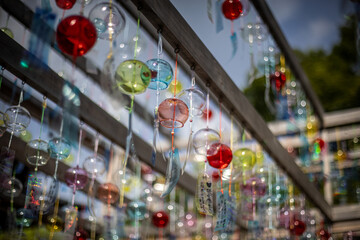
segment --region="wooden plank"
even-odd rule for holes
[[[277,163],[279,167],[284,169],[288,175],[299,188],[305,193],[309,200],[313,202],[315,206],[319,208],[327,218],[331,219],[331,214],[330,207],[326,202],[319,191],[310,182],[295,163],[294,160],[280,144],[268,128],[264,121],[244,95],[237,87],[224,70],[184,19],[171,3],[169,0],[132,0],[120,2],[133,16],[137,16],[138,8],[142,14],[140,16],[142,25],[152,36],[156,36],[156,32],[158,28],[162,28],[162,35],[166,43],[164,47],[169,51],[169,47],[179,49],[182,61],[189,66],[196,65],[195,71],[202,86],[208,84],[213,94],[221,99],[222,103],[228,110],[250,133],[263,147]]]
[[[333,220],[334,222],[349,221],[360,220],[360,204],[351,204],[353,205],[340,206],[336,206],[332,208]]]
[[[251,0],[252,3],[265,24],[268,26],[268,29],[280,50],[284,54],[286,61],[287,65],[290,67],[292,72],[300,83],[307,97],[310,101],[311,105],[314,109],[315,113],[319,119],[321,127],[323,126],[324,118],[324,110],[322,106],[320,101],[315,93],[312,88],[309,80],[296,57],[292,49],[287,41],[285,37],[267,4],[265,0]]]
[[[7,1],[5,0],[0,0],[1,7],[5,10],[27,28],[31,30],[31,26],[34,14],[31,9],[26,6],[25,4],[18,0]],[[79,56],[76,61],[76,67],[89,77],[96,83],[101,86],[100,80],[101,78],[101,70],[95,67],[94,68],[95,73],[88,72],[86,69],[86,61],[92,61],[84,56]],[[151,113],[140,104],[135,101],[134,104],[135,113],[139,115],[145,122],[151,126],[153,126],[154,120],[153,114]],[[54,51],[56,51],[65,58],[71,62],[73,61],[72,57],[59,51],[59,49],[54,47],[55,45],[55,31],[51,30],[53,37],[50,44]],[[128,104],[130,101],[130,97],[126,95],[118,93],[120,94],[116,96],[111,96],[118,101],[124,104]],[[168,139],[171,139],[171,136],[169,132],[162,128],[158,128],[161,134]],[[44,26],[47,26],[45,22],[43,22]]]
[[[38,67],[42,63],[33,56],[34,61],[30,62],[28,68],[22,66],[21,63],[24,55],[31,54],[4,33],[0,31],[0,45],[3,50],[0,53],[0,64],[19,78],[24,81],[42,94],[46,96],[57,104],[61,106],[62,96],[62,88],[65,81],[47,66]],[[124,148],[126,147],[127,128],[115,119],[100,107],[94,103],[84,94],[80,93],[79,96],[81,104],[79,114],[79,118],[91,127],[113,142]],[[152,147],[138,136],[134,134],[134,142],[139,159],[149,165],[151,165],[151,157]],[[196,180],[185,172],[180,178],[178,185],[192,194],[195,194]],[[154,170],[164,175],[166,174],[166,165],[159,153],[157,156],[157,163]]]

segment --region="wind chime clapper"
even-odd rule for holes
[[[163,49],[162,42],[162,31],[161,27],[158,31],[158,47],[157,58],[148,60],[146,63],[149,68],[151,72],[151,81],[148,87],[149,89],[156,90],[156,105],[154,109],[154,120],[153,143],[153,149],[151,158],[151,162],[153,166],[155,166],[156,158],[157,146],[157,142],[160,137],[159,132],[159,117],[158,113],[159,103],[160,90],[164,90],[168,89],[169,85],[173,79],[173,70],[170,64],[166,61],[161,58],[162,53]],[[161,142],[159,142],[159,147],[163,157],[166,162],[166,158],[162,149]]]
[[[100,134],[97,132],[96,134],[94,148],[94,154],[86,158],[83,163],[83,167],[91,178],[91,181],[89,187],[87,199],[88,203],[89,211],[91,215],[91,216],[95,217],[94,206],[94,192],[93,190],[96,177],[102,175],[105,171],[106,170],[105,161],[102,157],[98,155],[98,149],[100,137]]]
[[[189,107],[189,122],[190,132],[189,134],[187,147],[186,156],[183,167],[182,168],[182,174],[184,173],[187,161],[188,161],[193,144],[193,123],[194,117],[197,117],[202,116],[206,105],[205,96],[203,92],[195,87],[196,83],[195,72],[195,65],[191,65],[191,87],[180,92],[177,96],[177,97],[185,102]]]
[[[176,185],[179,179],[181,172],[181,168],[178,149],[175,146],[175,128],[182,128],[187,120],[189,116],[189,111],[188,107],[185,102],[181,100],[176,97],[177,72],[178,58],[179,48],[176,48],[174,51],[176,55],[175,66],[174,89],[174,97],[166,99],[160,103],[158,110],[159,121],[162,126],[166,128],[171,128],[172,141],[171,146],[171,150],[169,154],[169,158],[167,167],[166,176],[165,187],[163,192],[161,195],[162,198],[168,195]]]

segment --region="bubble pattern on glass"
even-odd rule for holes
[[[93,7],[89,14],[89,19],[94,25],[96,29],[98,38],[106,40],[110,40],[110,33],[112,34],[112,38],[115,39],[124,28],[126,23],[124,15],[120,10],[120,8],[113,2],[111,5],[107,2],[100,3]],[[111,21],[110,23],[110,10],[112,10]]]
[[[146,62],[146,63],[149,68],[151,72],[151,81],[148,87],[149,89],[156,90],[158,86],[159,91],[160,90],[164,90],[168,88],[170,83],[173,79],[173,70],[170,64],[166,61],[162,59],[151,59]]]

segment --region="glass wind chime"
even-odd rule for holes
[[[162,126],[166,128],[171,128],[172,141],[171,146],[167,168],[166,175],[165,187],[163,192],[161,195],[162,198],[168,195],[176,185],[179,179],[181,173],[181,169],[179,155],[178,150],[175,146],[175,135],[175,128],[179,128],[183,127],[187,120],[189,116],[189,110],[187,105],[181,100],[176,97],[177,76],[177,72],[178,56],[179,49],[175,49],[176,57],[175,67],[174,88],[174,95],[172,98],[168,98],[161,102],[158,109],[159,121]]]
[[[143,93],[149,85],[151,81],[151,72],[146,64],[136,59],[137,51],[137,42],[136,40],[134,51],[134,58],[131,60],[127,60],[121,63],[117,68],[115,74],[115,78],[118,89],[122,92],[126,94],[131,96],[131,102],[129,110],[129,120],[128,133],[126,143],[126,147],[124,160],[122,164],[122,174],[123,181],[120,182],[125,181],[125,175],[127,162],[130,154],[131,153],[135,154],[135,149],[132,138],[132,119],[133,107],[135,95]],[[120,207],[124,206],[123,205],[124,191],[125,184],[122,184],[122,188],[120,192]],[[140,17],[138,17],[136,39],[140,38],[139,37]]]
[[[207,163],[207,158],[208,152],[212,145],[220,143],[220,134],[216,130],[209,128],[209,120],[210,110],[209,112],[210,100],[209,85],[207,85],[207,92],[206,103],[207,115],[206,119],[207,123],[206,128],[200,129],[194,134],[192,142],[196,153],[205,157],[205,162],[203,172],[199,174],[197,181],[197,188],[195,194],[195,201],[197,209],[199,213],[212,216],[214,214],[213,207],[213,185],[212,178],[208,175],[206,171]]]
[[[163,45],[162,47],[162,42],[161,29],[158,32],[158,55],[156,59],[149,59],[146,63],[149,68],[151,72],[151,81],[148,87],[149,89],[156,90],[156,105],[154,111],[154,121],[153,144],[153,150],[151,158],[152,165],[155,166],[157,147],[157,140],[159,137],[159,100],[160,90],[164,90],[168,88],[173,79],[173,70],[170,64],[166,60],[161,59]],[[163,154],[162,148],[160,143],[160,150]],[[166,159],[164,155],[162,156]]]
[[[187,148],[185,161],[182,170],[182,174],[183,174],[185,170],[186,164],[190,156],[190,152],[192,148],[193,144],[193,120],[194,116],[198,117],[203,115],[203,113],[205,106],[205,96],[202,91],[198,90],[200,89],[195,88],[196,83],[195,74],[194,69],[195,71],[195,66],[191,66],[191,87],[187,89],[181,91],[177,96],[177,97],[185,102],[189,107],[189,121],[190,133],[189,135]]]

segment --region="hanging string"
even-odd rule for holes
[[[134,56],[134,60],[136,60],[137,52],[137,48],[139,36],[140,19],[140,12],[138,12],[137,28],[136,35],[135,43]]]
[[[94,206],[92,198],[93,198],[93,189],[96,177],[96,172],[94,171],[92,171],[91,181],[89,187],[88,195],[87,200],[89,208],[90,215],[94,217],[95,215],[94,210]],[[95,161],[94,165],[96,165],[97,160],[99,140],[100,136],[98,132],[96,134],[94,150],[94,161]]]
[[[81,4],[80,15],[84,16],[82,15],[84,15],[85,1],[86,0],[82,0]]]
[[[18,103],[18,105],[16,106],[20,107],[21,102],[22,104],[23,98],[23,91],[25,83],[25,81],[23,81],[22,84],[20,95]],[[15,123],[12,129],[8,145],[8,151],[10,151],[10,149],[12,141],[13,135],[15,131],[16,124]],[[14,121],[16,123],[17,121],[19,111],[17,110]]]
[[[80,160],[82,139],[83,131],[83,123],[84,122],[80,121],[80,128],[78,149],[77,157],[77,161],[75,177],[73,185],[73,190],[72,203],[72,207],[74,207],[75,201],[75,197],[77,186],[77,177],[78,171]]]
[[[206,104],[207,104],[206,108],[206,112],[207,116],[206,115],[207,125],[207,130],[209,127],[209,114],[210,110],[209,108],[210,102],[209,104],[210,100],[209,86],[207,86],[207,97]]]
[[[230,148],[232,152],[233,150],[233,115],[231,115],[231,119],[230,136]],[[231,160],[230,167],[230,171],[229,188],[229,195],[231,198],[232,184],[232,179],[233,167],[233,163]]]
[[[112,57],[113,53],[113,25],[114,25],[112,21],[113,20],[113,16],[112,11],[113,13],[112,4],[112,0],[109,0],[109,21],[108,26],[110,26],[108,30],[109,32],[109,43],[110,41],[109,49],[109,53],[107,57],[109,60]]]
[[[39,145],[37,151],[37,155],[35,167],[35,178],[37,178],[38,164],[40,151],[39,147],[40,149],[41,134],[42,136],[43,123],[45,110],[47,106],[47,100],[46,96],[43,96],[42,109],[41,119],[40,126],[39,141]]]
[[[221,122],[222,118],[222,107],[221,100],[219,100],[219,127],[220,143],[222,142],[222,120]],[[223,194],[224,193],[223,190],[223,181],[222,177],[223,175],[223,171],[222,169],[218,170],[220,171],[221,189],[221,193]],[[221,150],[222,146],[221,143],[219,146],[219,150],[218,150],[219,152],[220,162],[222,162],[222,154]]]
[[[190,102],[189,121],[190,133],[189,135],[187,148],[186,152],[186,156],[182,170],[182,175],[185,171],[186,164],[190,155],[191,148],[192,144],[192,138],[193,132],[192,128],[193,122],[193,91],[191,91],[189,92]],[[194,89],[195,85],[195,75],[193,67],[192,66],[191,77],[191,89]]]
[[[176,103],[174,100],[173,106],[174,104],[173,115],[173,119],[171,135],[172,135],[172,144],[171,149],[173,154],[175,150],[174,143],[174,137],[175,121],[176,107]],[[178,56],[178,52],[179,51],[175,50],[176,54],[175,69],[174,87],[174,99],[176,98],[176,94],[177,80],[177,72]]]
[[[42,226],[42,222],[43,212],[45,204],[46,188],[47,184],[45,182],[42,194],[42,198],[39,200],[41,200],[40,207],[39,215],[38,226],[40,227]]]

